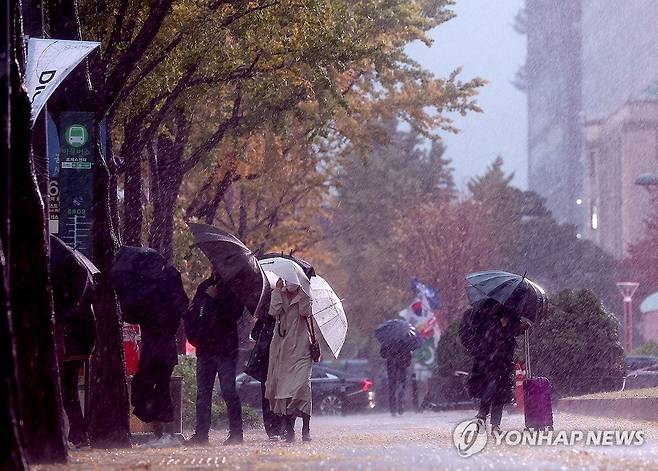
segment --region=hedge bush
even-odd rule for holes
[[[620,325],[616,317],[608,311],[590,290],[579,289],[577,290],[564,290],[549,297],[549,307],[547,315],[535,326],[530,330],[530,350],[533,375],[550,378],[555,396],[568,396],[620,389],[626,372],[624,351],[620,341]],[[522,341],[517,352],[523,358]]]
[[[472,362],[471,358],[462,345],[458,337],[459,320],[449,325],[445,332],[442,335],[437,346],[437,366],[432,384],[434,389],[432,392],[433,400],[441,403],[448,402],[457,402],[470,399],[465,387],[466,376],[455,376],[455,371],[463,371],[470,372]]]
[[[197,392],[196,375],[196,356],[179,355],[178,364],[174,370],[174,374],[183,377],[182,412],[183,428],[187,431],[193,431],[195,426],[196,414],[196,396]],[[217,382],[213,391],[211,426],[214,429],[222,429],[227,427],[228,422],[225,404],[221,397],[219,385]],[[250,407],[243,405],[242,408],[244,427],[255,427],[262,424],[262,416],[261,412]]]
[[[658,356],[658,342],[654,341],[648,341],[637,347],[633,350],[633,354],[637,355]]]

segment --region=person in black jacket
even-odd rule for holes
[[[219,376],[221,392],[226,405],[229,422],[229,434],[224,445],[243,443],[243,425],[240,399],[238,395],[235,381],[238,355],[238,322],[245,308],[224,284],[219,274],[214,274],[199,285],[186,320],[186,332],[190,343],[196,347],[197,363],[196,371],[197,376],[196,426],[195,433],[187,442],[194,444],[207,444],[211,421],[211,407],[212,395],[215,378]]]
[[[402,415],[404,411],[404,401],[406,385],[408,374],[408,369],[411,364],[413,348],[403,342],[394,342],[381,345],[380,354],[386,360],[386,364],[388,380],[389,406],[391,415],[396,417],[396,414]]]
[[[177,355],[176,334],[180,325],[181,315],[188,303],[188,299],[183,289],[178,271],[173,266],[167,266],[164,271],[161,298],[153,300],[151,312],[140,325],[142,341],[138,369],[131,382],[131,402],[134,408],[132,413],[143,422],[152,423],[156,438],[169,439],[163,435],[164,424],[174,421],[174,414],[170,391],[170,382],[174,367],[177,363]]]
[[[520,321],[500,305],[493,302],[485,302],[474,308],[469,309],[465,314],[460,327],[460,338],[473,359],[472,369],[466,386],[471,396],[480,400],[479,409],[476,418],[483,429],[489,414],[493,433],[499,432],[504,405],[512,400],[514,383],[514,354],[516,346],[516,337],[520,332]]]
[[[87,286],[81,300],[74,306],[65,306],[58,295],[58,280],[54,280],[55,317],[57,329],[63,341],[63,350],[60,354],[59,363],[59,369],[62,399],[69,424],[68,441],[77,448],[89,446],[89,439],[86,420],[83,414],[78,390],[80,373],[84,366],[85,361],[89,360],[94,348],[96,333],[94,312],[92,303],[93,291],[92,286]],[[86,383],[85,388],[90,387]]]

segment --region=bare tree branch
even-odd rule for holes
[[[122,0],[119,6],[119,12],[115,15],[115,19],[111,34],[104,54],[103,53],[104,58],[103,75],[105,74],[108,64],[112,61],[118,45],[121,41],[121,32],[123,27],[123,23],[126,16],[125,13],[127,10],[128,4],[128,0]]]
[[[137,87],[168,55],[179,45],[183,38],[183,35],[179,33],[174,38],[166,47],[143,68],[137,77],[121,89],[120,93],[110,106],[108,110],[108,114],[113,114],[119,103],[130,95]]]
[[[116,100],[121,90],[127,82],[134,64],[138,63],[152,43],[169,11],[172,4],[173,0],[155,0],[153,5],[147,17],[134,40],[130,44],[127,49],[119,58],[117,64],[107,78],[105,83],[104,104],[104,109],[108,109]]]
[[[195,149],[187,160],[183,164],[186,172],[195,167],[203,156],[221,142],[226,132],[230,129],[237,126],[240,120],[240,109],[242,97],[242,91],[238,89],[234,100],[232,114],[230,118],[219,125],[216,131],[205,141]]]

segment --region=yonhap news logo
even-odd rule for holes
[[[641,430],[563,430],[559,431],[549,430],[511,430],[493,433],[491,437],[495,445],[518,446],[607,446],[642,446],[645,442],[645,432]],[[486,447],[490,438],[483,423],[473,418],[462,422],[456,426],[453,432],[453,443],[459,455],[465,458],[481,452]]]
[[[480,452],[485,448],[488,440],[488,435],[482,422],[476,419],[473,419],[464,421],[457,425],[453,432],[453,443],[461,457],[468,457]]]

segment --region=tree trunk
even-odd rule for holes
[[[19,397],[23,436],[25,440],[27,455],[30,462],[66,462],[67,452],[63,431],[62,408],[55,352],[54,331],[54,321],[47,252],[44,209],[36,181],[30,151],[30,104],[22,83],[22,79],[17,63],[12,61],[11,82],[11,139],[12,160],[10,172],[10,230],[8,248],[9,259],[10,303],[12,310],[12,325],[15,338]],[[19,54],[22,47],[22,36],[19,27],[14,26],[14,44],[13,53]]]
[[[19,416],[15,350],[8,293],[8,271],[4,249],[9,237],[9,190],[10,158],[11,149],[10,142],[10,80],[10,38],[12,11],[7,0],[0,0],[0,9],[4,22],[0,42],[0,56],[3,60],[0,64],[0,104],[2,120],[0,124],[2,148],[0,152],[0,225],[2,233],[0,235],[0,468],[12,471],[21,471],[27,469],[23,448],[19,432],[20,415]]]
[[[123,356],[122,327],[117,301],[108,276],[118,244],[113,229],[110,206],[110,181],[107,165],[102,155],[99,124],[104,114],[97,97],[104,91],[102,89],[93,94],[89,88],[89,80],[86,69],[81,67],[71,73],[51,101],[54,114],[66,111],[94,112],[93,136],[97,139],[92,147],[93,161],[91,214],[93,219],[91,232],[93,260],[101,272],[96,278],[94,306],[96,317],[96,346],[91,363],[90,415],[88,419],[91,443],[96,447],[130,447],[129,405]],[[49,5],[51,36],[64,39],[81,40],[75,0],[51,0]]]
[[[108,169],[110,173],[109,188],[110,207],[112,226],[115,229],[116,235],[119,241],[121,240],[121,234],[119,233],[120,225],[120,221],[118,199],[118,171],[116,163],[110,143],[111,137],[112,122],[108,118],[107,123],[107,135],[108,140],[106,161],[108,162]]]
[[[150,228],[150,247],[158,251],[169,262],[173,262],[173,244],[174,218],[177,202],[184,173],[182,164],[184,148],[173,144],[170,139],[161,136],[153,149],[150,161],[151,167],[151,179],[155,179],[151,185],[153,201],[153,221]]]
[[[19,421],[17,402],[17,386],[16,379],[14,342],[11,325],[11,315],[9,306],[6,280],[7,276],[7,268],[5,264],[4,253],[0,244],[0,388],[0,469],[7,470],[22,470],[27,469],[18,427]]]
[[[109,185],[109,173],[104,159],[97,159],[94,169],[93,180],[94,197],[93,204],[94,223],[93,228],[93,243],[94,261],[101,272],[97,279],[95,303],[97,339],[91,367],[92,374],[91,405],[89,421],[92,447],[130,447],[129,406],[123,350],[122,323],[119,315],[117,301],[109,278],[109,274],[118,244],[113,232],[110,210]],[[99,157],[102,153],[100,142],[96,142],[96,147]],[[97,116],[96,123],[101,122]]]
[[[124,156],[125,162],[125,176],[124,185],[123,240],[126,245],[138,246],[142,245],[143,210],[142,203],[142,178],[141,159],[139,154],[129,152]]]

